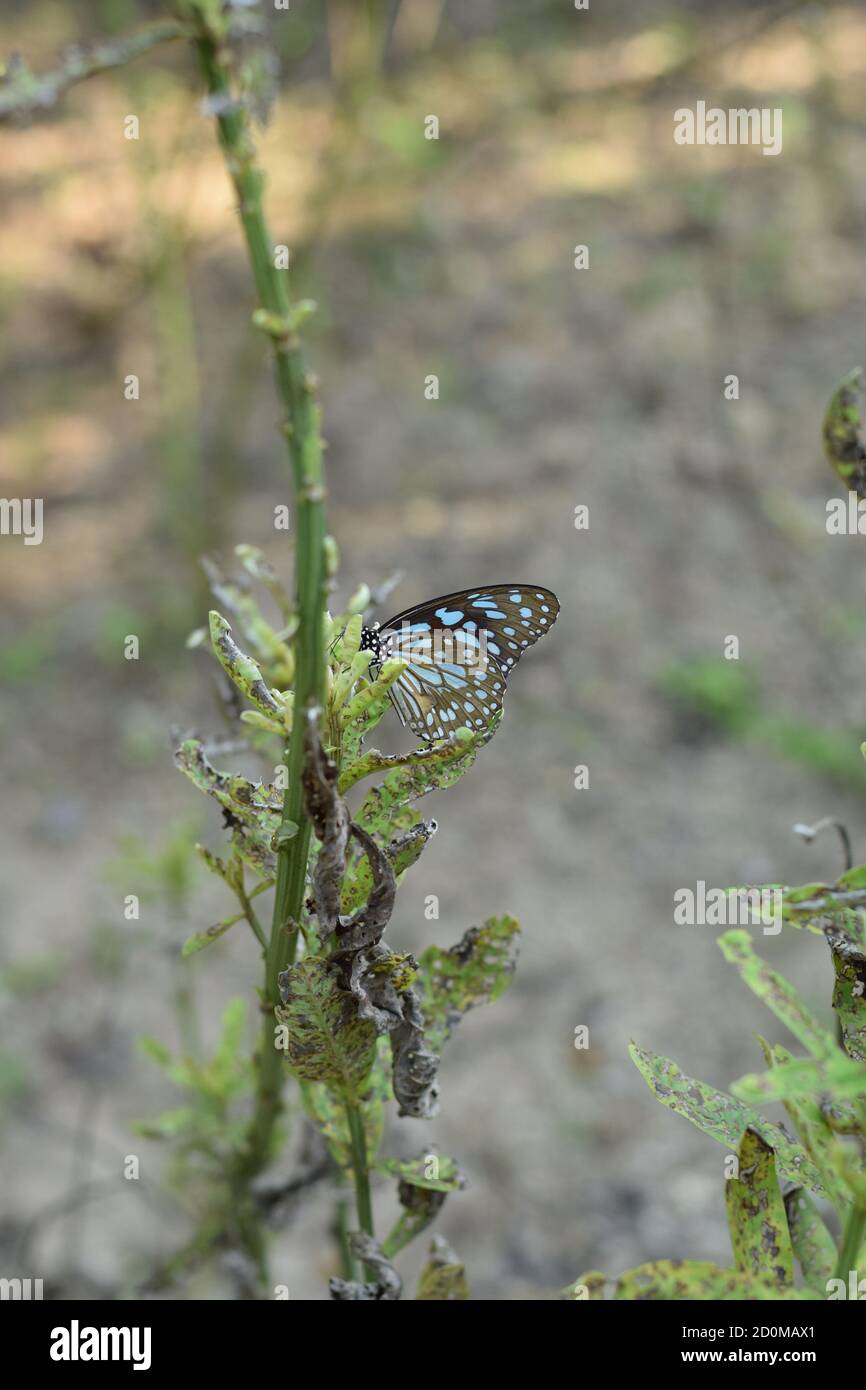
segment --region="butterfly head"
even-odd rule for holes
[[[378,622],[370,626],[361,628],[360,651],[370,650],[372,652],[371,665],[380,665],[388,657],[390,644],[388,639],[382,632]]]

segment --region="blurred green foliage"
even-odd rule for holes
[[[676,716],[698,722],[697,731],[715,732],[727,738],[750,741],[773,755],[795,762],[832,782],[863,790],[864,781],[861,767],[851,759],[850,748],[860,743],[866,733],[866,723],[851,730],[820,726],[784,713],[768,713],[763,709],[759,681],[753,669],[739,662],[706,656],[699,656],[673,663],[664,668],[657,679],[658,688],[669,701]]]
[[[141,835],[124,835],[118,839],[118,853],[106,869],[107,878],[126,893],[136,893],[143,902],[163,904],[178,917],[186,912],[199,875],[199,861],[195,851],[196,840],[201,830],[201,817],[197,815],[170,821],[159,847],[151,849]]]
[[[658,686],[674,706],[705,721],[707,725],[731,737],[743,737],[752,729],[759,710],[758,684],[749,669],[738,662],[707,656],[697,656],[667,665],[658,676]]]

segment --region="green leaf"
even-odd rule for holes
[[[185,940],[181,949],[181,958],[187,958],[197,953],[227,933],[230,928],[244,918],[242,914],[224,919],[203,931],[194,933]]]
[[[741,930],[734,930],[724,933],[717,941],[727,961],[737,966],[744,981],[754,994],[763,1000],[775,1015],[815,1057],[824,1057],[833,1049],[834,1044],[830,1035],[810,1014],[794,987],[755,953],[748,932]]]
[[[284,621],[288,621],[294,612],[291,598],[280,581],[273,567],[258,547],[247,544],[240,544],[235,547],[235,553],[241,561],[247,572],[267,589],[277,603]],[[261,616],[257,605],[254,605],[251,616],[261,622]],[[266,629],[270,632],[269,625],[265,624]]]
[[[336,640],[335,658],[340,668],[328,695],[332,721],[335,718],[342,725],[346,705],[353,691],[360,687],[364,688],[370,684],[369,669],[373,654],[370,649],[351,651],[355,637],[347,632],[348,648],[344,647],[340,636]],[[352,743],[352,764],[357,757],[360,743]],[[341,760],[344,770],[347,766],[347,749],[343,746]],[[351,622],[363,623],[359,615]]]
[[[285,1049],[288,1062],[295,1074],[303,1080],[326,1083],[346,1098],[357,1100],[361,1086],[371,1069],[376,1051],[376,1030],[371,1022],[358,1018],[356,1001],[350,993],[339,988],[339,972],[320,958],[310,957],[286,970],[279,978],[284,1004],[275,1011],[278,1022],[285,1025]]]
[[[850,1199],[850,1195],[840,1175],[839,1163],[841,1155],[840,1145],[822,1108],[812,1096],[797,1097],[787,1096],[784,1102],[786,1110],[808,1154],[818,1169],[827,1194],[838,1210],[844,1209]],[[779,1044],[772,1045],[759,1036],[758,1040],[770,1069],[787,1064],[792,1058],[790,1052]]]
[[[343,793],[365,777],[380,773],[404,775],[386,778],[385,800],[407,801],[432,789],[438,777],[453,764],[461,764],[470,752],[486,740],[483,734],[473,735],[470,731],[461,729],[444,741],[397,754],[383,754],[377,750],[370,750],[350,766],[344,762],[338,789]]]
[[[728,1179],[725,1191],[727,1213],[735,1264],[739,1272],[772,1281],[781,1287],[793,1284],[793,1252],[772,1149],[755,1130],[749,1128],[744,1133],[739,1148],[739,1177]]]
[[[342,766],[345,776],[350,776],[350,770],[358,759],[362,741],[380,721],[390,706],[390,687],[400,677],[408,663],[401,659],[390,659],[383,662],[374,681],[361,683],[357,693],[340,711],[339,716],[341,728]],[[341,780],[339,790],[343,792],[345,788]]]
[[[426,1154],[411,1162],[389,1159],[381,1161],[378,1169],[399,1177],[398,1193],[402,1209],[401,1214],[384,1243],[383,1250],[392,1259],[435,1220],[449,1193],[465,1187],[465,1178],[454,1160],[444,1156]]]
[[[237,860],[233,859],[226,861],[198,842],[195,847],[197,853],[209,870],[231,886],[237,871]]]
[[[745,1075],[732,1086],[733,1093],[746,1102],[766,1102],[825,1095],[833,1100],[857,1099],[866,1097],[866,1064],[851,1059],[839,1051],[824,1061],[812,1059],[793,1059],[765,1073]]]
[[[271,736],[280,737],[284,743],[290,724],[290,714],[291,708],[288,698],[285,709],[285,718],[279,723],[276,718],[264,714],[257,710],[243,710],[239,716],[241,723],[247,725],[258,732]]]
[[[612,1281],[607,1275],[600,1271],[592,1270],[584,1273],[572,1284],[561,1290],[559,1299],[567,1301],[604,1301],[605,1286]]]
[[[198,739],[186,739],[175,753],[175,763],[202,792],[213,797],[227,814],[227,819],[232,828],[232,845],[238,855],[264,879],[274,878],[276,871],[276,857],[273,847],[273,838],[281,826],[283,792],[270,785],[253,783],[242,777],[217,770],[210,764]]]
[[[861,420],[859,402],[862,386],[862,369],[856,368],[846,375],[837,385],[831,397],[823,420],[822,435],[826,458],[844,485],[864,497],[864,462],[866,455],[861,439]]]
[[[435,829],[435,822],[420,822],[390,842],[385,853],[397,878],[417,861]],[[341,899],[341,910],[344,915],[350,915],[368,900],[373,884],[372,870],[369,856],[364,853],[356,853],[353,862],[347,870],[343,885]]]
[[[398,829],[415,823],[417,813],[407,822],[398,819],[396,814],[427,793],[453,785],[473,764],[479,750],[492,736],[492,729],[475,735],[464,729],[459,729],[446,740],[388,760],[390,768],[382,783],[370,791],[355,819],[367,831],[385,841]],[[359,778],[354,776],[360,764],[341,776],[339,788],[342,793]],[[370,753],[367,757],[381,759],[383,755]]]
[[[784,890],[782,902],[782,915],[784,920],[792,925],[805,928],[817,935],[825,935],[826,919],[830,918],[839,928],[864,944],[862,923],[855,909],[866,906],[866,893],[863,888],[839,887],[833,888],[823,883],[814,883]]]
[[[785,902],[790,905],[796,905],[814,898],[819,898],[832,891],[825,883],[817,882],[786,889],[784,895]]]
[[[804,1301],[820,1298],[815,1292],[787,1287],[781,1288],[775,1283],[701,1261],[660,1260],[639,1266],[623,1274],[617,1283],[613,1298],[626,1301]]]
[[[407,1161],[390,1158],[380,1160],[377,1166],[379,1170],[390,1174],[415,1187],[446,1193],[463,1189],[467,1180],[454,1159],[443,1155],[425,1154],[415,1159]]]
[[[268,687],[256,662],[241,651],[232,637],[230,624],[215,610],[211,610],[209,617],[211,642],[215,653],[223,669],[239,691],[265,714],[281,716],[283,706]]]
[[[809,1195],[804,1189],[798,1187],[789,1191],[784,1198],[786,1213],[793,1251],[799,1263],[804,1280],[808,1286],[818,1291],[825,1291],[827,1280],[833,1276],[837,1258],[836,1245],[822,1218]]]
[[[832,1005],[840,1024],[843,1045],[848,1056],[859,1062],[866,1062],[866,956],[846,934],[838,933],[830,936],[835,978]]]
[[[684,1074],[673,1060],[640,1048],[632,1042],[629,1046],[630,1055],[656,1098],[708,1135],[732,1150],[738,1150],[742,1134],[748,1128],[754,1129],[774,1150],[778,1170],[789,1179],[803,1184],[818,1194],[824,1195],[824,1187],[819,1173],[801,1146],[787,1136],[779,1126],[763,1118],[759,1113],[732,1096]]]
[[[150,1036],[139,1036],[136,1040],[136,1047],[139,1052],[153,1061],[162,1069],[169,1067],[173,1060],[171,1051],[163,1042]]]
[[[866,888],[866,865],[862,865],[853,867],[842,874],[837,882],[836,887],[842,889],[851,889]]]
[[[418,984],[425,1024],[424,1031],[427,1045],[438,1054],[457,1022],[468,1010],[481,1004],[495,1002],[508,989],[514,973],[520,926],[511,916],[487,919],[483,926],[470,928],[459,943],[446,951],[435,946],[428,948],[421,957]]]
[[[399,833],[407,833],[421,823],[420,813],[408,803],[397,804],[382,795],[386,789],[383,785],[372,789],[368,794],[354,819],[357,824],[380,843],[387,843]]]
[[[235,551],[249,573],[268,588],[277,602],[285,627],[277,634],[263,615],[258,601],[245,580],[226,577],[210,557],[204,557],[202,563],[216,601],[236,622],[245,642],[249,646],[258,665],[267,671],[271,685],[278,685],[281,689],[291,684],[293,677],[293,661],[291,652],[285,644],[296,628],[297,619],[290,601],[266,561],[258,565],[252,555],[254,547],[238,546]],[[252,565],[247,562],[247,557],[252,558]]]
[[[450,1301],[467,1300],[470,1296],[464,1266],[441,1236],[435,1237],[430,1247],[431,1257],[419,1276],[416,1292],[416,1301]]]
[[[336,639],[334,653],[336,661],[351,666],[360,649],[360,643],[363,630],[363,617],[361,613],[357,613],[349,617],[344,627],[340,630]]]

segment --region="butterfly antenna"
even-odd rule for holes
[[[396,570],[377,587],[371,591],[371,596],[366,612],[371,613],[381,607],[392,592],[398,587],[405,577],[405,570]]]

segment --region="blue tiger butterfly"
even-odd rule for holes
[[[462,726],[477,732],[486,727],[502,707],[508,676],[523,652],[547,632],[559,613],[559,603],[553,592],[533,584],[506,584],[448,594],[406,609],[382,625],[362,628],[360,648],[372,651],[371,667],[377,668],[388,659],[403,658],[409,663],[391,687],[391,698],[402,723],[427,741],[442,738]]]

